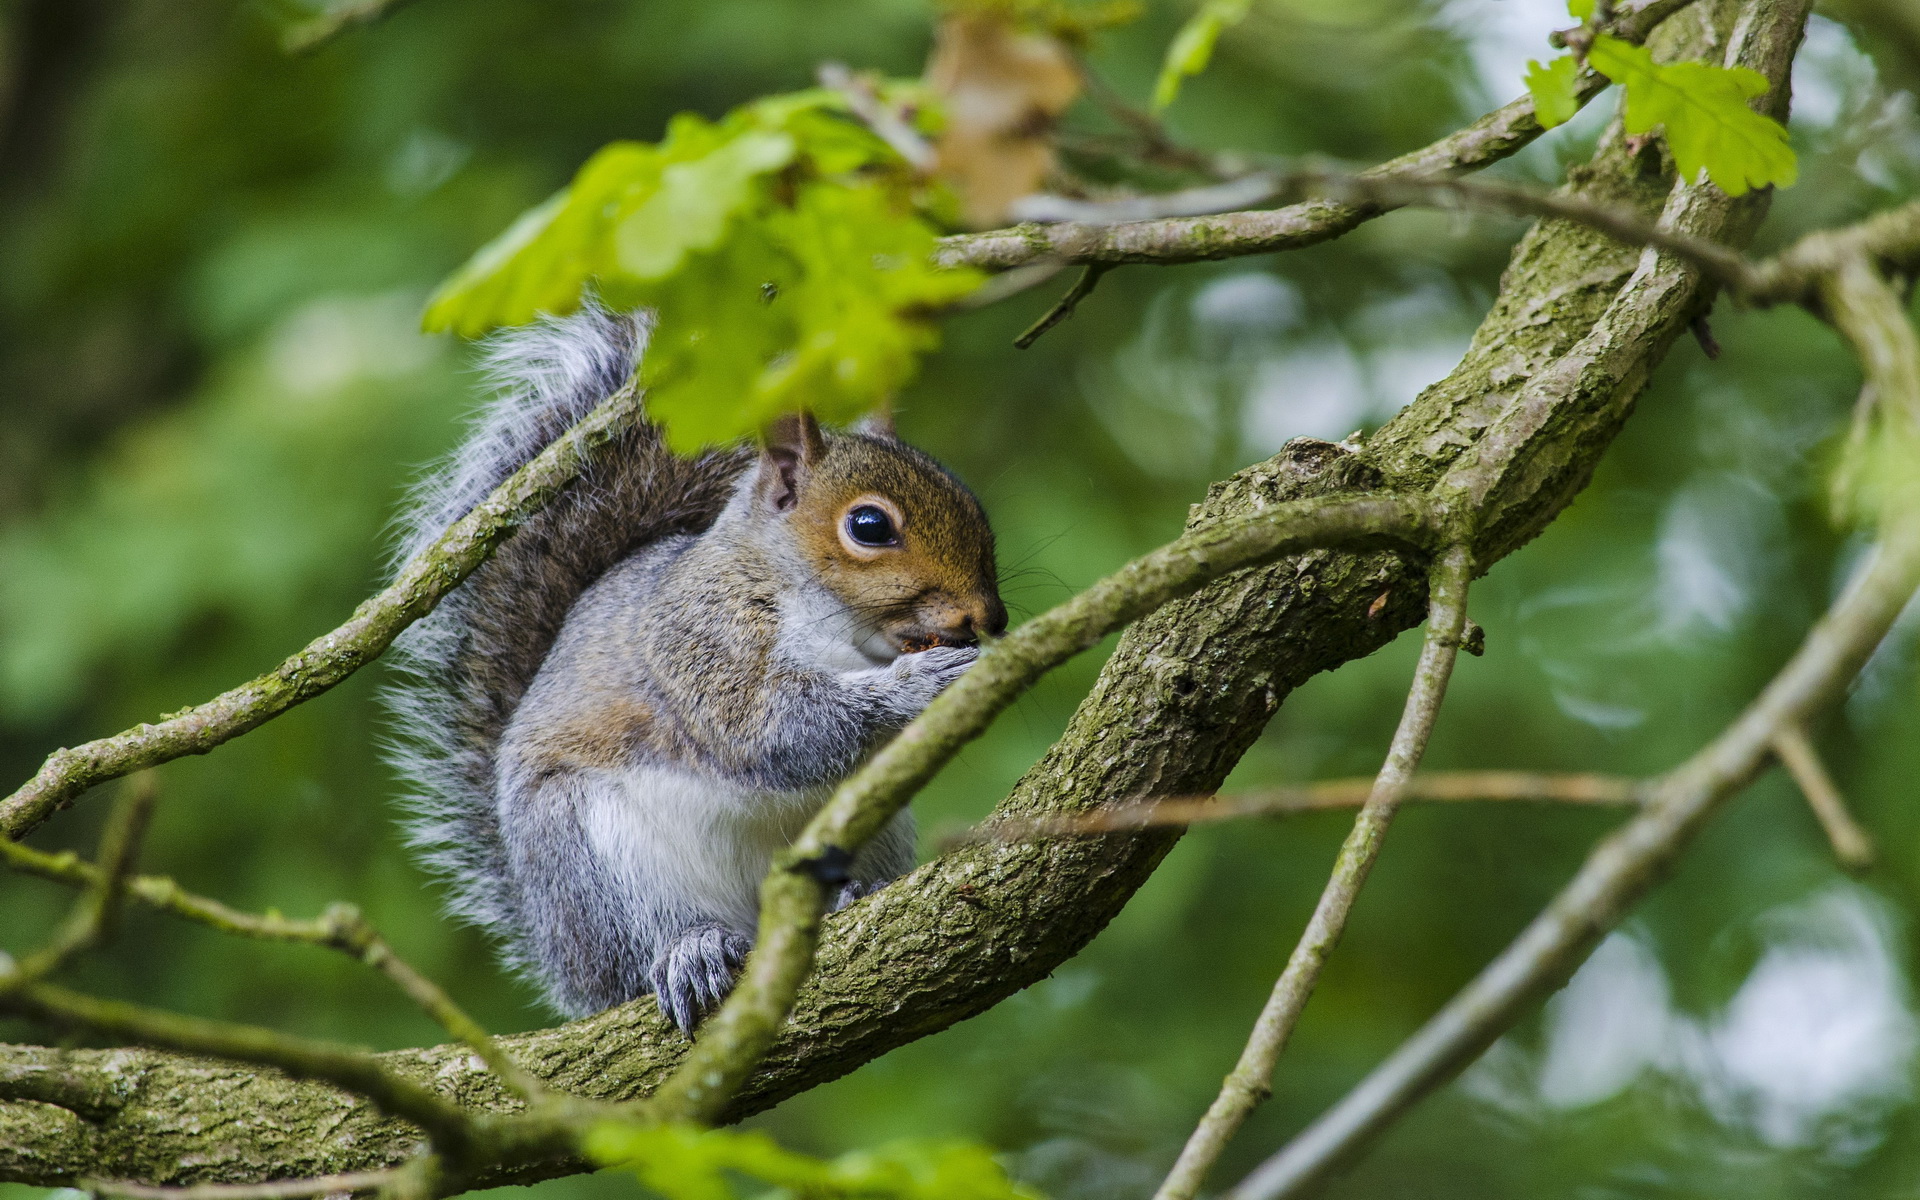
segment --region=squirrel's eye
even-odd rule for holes
[[[892,521],[885,511],[874,505],[859,505],[850,510],[846,517],[846,531],[854,542],[864,546],[877,547],[891,545],[897,543],[897,534]]]

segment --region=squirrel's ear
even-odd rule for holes
[[[856,432],[891,440],[898,440],[892,408],[890,404],[884,404],[879,408],[857,421],[853,427]]]
[[[774,511],[788,511],[796,505],[800,486],[810,468],[819,461],[825,451],[825,442],[817,421],[810,412],[802,411],[795,414],[784,414],[769,425],[765,434],[757,490]]]

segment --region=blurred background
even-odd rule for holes
[[[194,702],[262,670],[340,619],[379,582],[394,509],[410,479],[457,438],[479,388],[470,347],[415,332],[430,287],[609,139],[658,137],[668,117],[806,86],[823,58],[915,75],[931,38],[926,0],[421,0],[304,58],[278,49],[293,6],[230,0],[10,0],[0,12],[0,772],[22,780],[49,751]],[[1908,622],[1817,737],[1883,859],[1858,882],[1839,874],[1816,824],[1778,771],[1753,786],[1564,992],[1392,1135],[1336,1196],[1912,1196],[1920,1191],[1920,1042],[1911,972],[1920,950],[1920,713]],[[1075,317],[1023,353],[1009,343],[1065,283],[959,319],[902,404],[902,429],[976,485],[997,524],[1015,613],[1038,612],[1176,532],[1208,481],[1273,453],[1287,438],[1376,427],[1452,366],[1491,297],[1519,224],[1402,212],[1332,244],[1275,258],[1113,273]],[[1648,773],[1670,766],[1715,732],[1775,669],[1842,578],[1859,544],[1825,518],[1825,481],[1859,378],[1832,335],[1801,313],[1722,310],[1713,322],[1724,356],[1677,345],[1591,489],[1544,536],[1495,568],[1473,601],[1489,653],[1463,662],[1428,763]],[[1040,986],[755,1120],[791,1146],[826,1153],[908,1135],[978,1138],[1053,1197],[1146,1197],[1230,1065],[1322,882],[1348,818],[1330,815],[1194,831],[1106,934]],[[235,904],[304,915],[349,898],[496,1032],[549,1024],[530,989],[501,973],[478,935],[447,923],[397,834],[375,669],[209,757],[167,765],[145,867]],[[1215,1176],[1235,1179],[1357,1079],[1493,955],[1550,896],[1618,815],[1491,804],[1406,812],[1261,1110]],[[1173,110],[1174,129],[1193,144],[1374,161],[1419,146],[1513,96],[1565,10],[1551,0],[1265,0]],[[317,950],[249,944],[135,911],[118,943],[76,972],[82,986],[185,1010],[390,1048],[442,1037],[369,972]],[[1794,74],[1801,183],[1776,199],[1762,248],[1920,193],[1914,62],[1866,31],[1819,17]],[[1371,772],[1397,716],[1415,647],[1406,639],[1297,692],[1235,775],[1238,786]],[[1100,664],[1096,653],[1060,671],[1005,716],[916,802],[927,842],[987,812],[1062,726]],[[1139,101],[1185,5],[1151,0],[1141,21],[1095,41],[1094,67]],[[0,876],[0,948],[37,945],[70,898],[48,884]],[[1499,171],[1556,183],[1613,108],[1610,96]],[[90,802],[55,820],[35,844],[90,847],[105,805]],[[629,1177],[541,1184],[541,1200],[633,1194]],[[44,1031],[0,1020],[0,1040],[45,1041]],[[36,1200],[39,1190],[0,1184],[0,1200]]]

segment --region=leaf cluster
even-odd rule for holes
[[[1251,8],[1251,0],[1204,0],[1199,9],[1181,27],[1168,47],[1155,86],[1153,104],[1156,109],[1164,109],[1175,100],[1185,79],[1200,74],[1206,69],[1219,38],[1226,29],[1238,24],[1246,18]]]
[[[587,1137],[587,1152],[600,1163],[632,1172],[644,1186],[668,1200],[733,1200],[738,1182],[763,1185],[749,1194],[767,1200],[1039,1200],[1036,1194],[1013,1183],[986,1148],[964,1142],[915,1140],[901,1141],[824,1160],[786,1150],[764,1133],[678,1124],[605,1123]]]
[[[1625,89],[1624,123],[1627,134],[1641,137],[1661,128],[1680,176],[1696,183],[1703,175],[1733,197],[1760,186],[1791,186],[1797,180],[1797,161],[1783,124],[1750,108],[1748,102],[1769,90],[1765,77],[1750,69],[1687,61],[1665,64],[1656,62],[1647,48],[1598,32],[1584,54],[1588,67]],[[1531,61],[1525,78],[1540,124],[1549,129],[1566,122],[1578,111],[1579,58],[1572,53],[1546,63]],[[1574,3],[1575,16],[1590,17],[1591,4]]]
[[[911,377],[919,357],[938,343],[929,314],[977,286],[976,272],[935,268],[931,262],[941,198],[882,140],[851,118],[842,95],[822,88],[759,99],[713,123],[689,113],[674,117],[660,143],[616,142],[595,153],[566,188],[524,215],[441,286],[428,305],[425,326],[470,336],[575,309],[591,291],[617,309],[653,307],[661,316],[642,370],[650,413],[678,449],[690,450],[751,435],[779,413],[807,408],[828,419],[848,420],[880,404]]]

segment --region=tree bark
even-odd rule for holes
[[[1692,269],[1557,220],[1540,223],[1517,246],[1497,299],[1462,362],[1357,452],[1306,439],[1210,488],[1190,526],[1297,498],[1367,490],[1432,491],[1488,514],[1477,552],[1482,569],[1544,528],[1585,484],[1669,345],[1712,300]],[[1230,577],[1137,623],[1125,636],[1064,734],[997,810],[1025,819],[1217,787],[1292,689],[1313,675],[1374,651],[1424,616],[1425,564],[1382,553],[1321,552]],[[788,1032],[729,1114],[743,1117],[988,1008],[1047,975],[1095,936],[1160,862],[1177,835],[1152,829],[1135,834],[961,847],[828,922],[816,976],[803,992]],[[174,1183],[302,1177],[392,1164],[417,1147],[419,1134],[351,1095],[263,1070],[137,1048],[70,1051],[0,1045],[0,1179],[59,1185],[86,1175]],[[502,1043],[533,1072],[565,1091],[612,1100],[646,1095],[677,1063],[687,1043],[644,1001]],[[1763,196],[1731,201],[1710,186],[1675,188],[1654,147],[1631,153],[1615,127],[1569,186],[1723,241],[1744,246],[1766,205]],[[1702,0],[1650,40],[1664,58],[1719,57],[1731,41],[1743,62],[1768,74],[1780,99],[1807,10],[1804,3]],[[386,1059],[463,1102],[505,1109],[515,1104],[463,1046],[393,1052]],[[499,1177],[505,1183],[581,1170],[583,1163],[553,1162]]]

